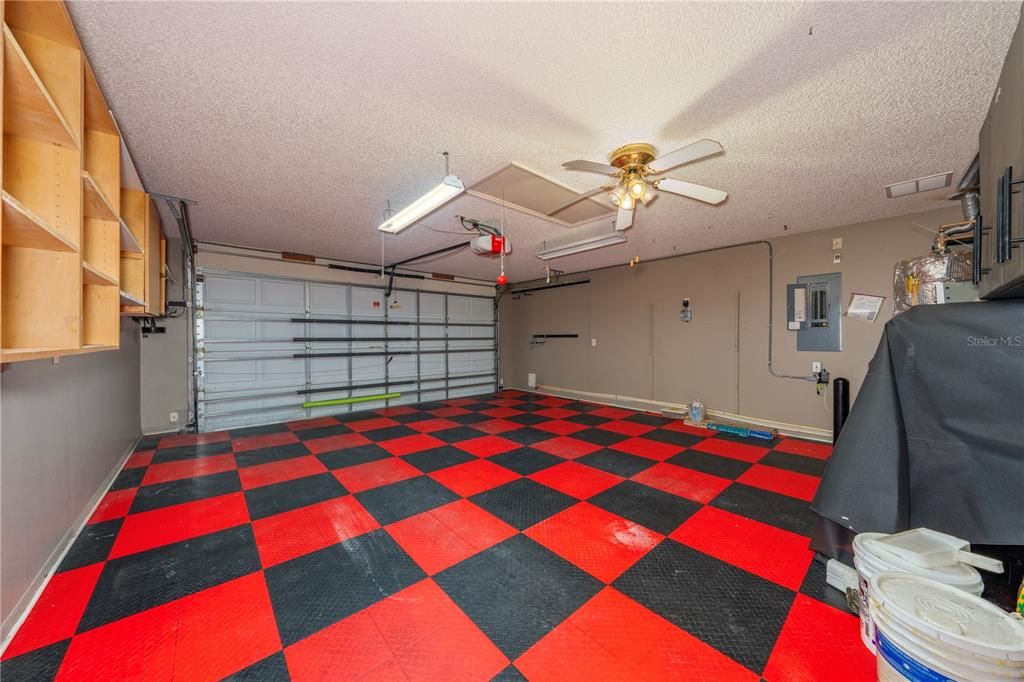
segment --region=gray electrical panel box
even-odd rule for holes
[[[787,285],[787,330],[797,331],[797,351],[841,352],[841,299],[842,295],[841,272],[797,277],[797,283]]]

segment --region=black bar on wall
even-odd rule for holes
[[[521,289],[514,289],[507,292],[510,295],[533,292],[564,287],[586,284],[590,283],[589,279],[560,283],[539,286]]]
[[[571,333],[572,334],[566,333],[568,334],[536,334],[532,335],[532,339],[545,339],[568,338],[579,338],[579,334]]]

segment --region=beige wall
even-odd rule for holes
[[[536,372],[538,384],[673,403],[700,399],[709,409],[812,428],[831,429],[831,416],[810,382],[772,378],[767,367],[768,312],[767,308],[768,256],[765,244],[755,244],[646,263],[630,270],[626,265],[586,273],[591,284],[541,291],[517,299],[506,295],[500,302],[501,379],[506,387],[526,387],[528,372]],[[812,361],[821,360],[832,375],[848,377],[855,397],[892,308],[892,278],[895,261],[927,253],[933,235],[912,223],[934,227],[961,218],[958,207],[939,210],[774,239],[774,366],[777,373],[809,375]],[[842,352],[796,352],[796,334],[786,330],[786,286],[800,275],[842,272],[844,311],[851,292],[885,295],[882,316],[874,323],[843,318]],[[531,334],[579,333],[580,339],[550,340],[542,345],[530,346]],[[832,264],[832,238],[843,238],[842,264]],[[679,321],[681,299],[691,298],[692,323]]]

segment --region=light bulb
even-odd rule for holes
[[[619,207],[625,210],[633,210],[635,204],[635,200],[631,195],[627,194],[626,196],[622,198],[620,204],[619,202]]]
[[[629,181],[628,190],[629,195],[634,199],[641,199],[644,195],[647,189],[646,183],[640,177],[635,177]]]
[[[617,193],[613,192],[608,195],[610,200],[614,205],[618,206],[620,203],[620,198]]]
[[[615,188],[609,196],[613,204],[617,206],[624,205],[624,203],[629,197],[629,196],[625,189],[620,185]]]

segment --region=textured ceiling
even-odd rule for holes
[[[638,210],[626,244],[551,262],[569,272],[722,245],[811,230],[945,206],[943,191],[885,200],[884,184],[950,170],[958,178],[977,149],[977,134],[1019,13],[1019,2],[628,3],[254,3],[72,2],[70,13],[149,190],[197,200],[191,214],[197,239],[370,262],[380,260],[379,224],[386,199],[399,209],[439,182],[444,169],[440,151],[450,151],[452,171],[468,185],[513,160],[583,192],[598,185],[602,176],[561,170],[561,161],[579,158],[605,162],[608,151],[628,141],[650,141],[664,153],[705,136],[723,142],[726,153],[669,174],[730,192],[729,200],[717,208],[665,194]],[[460,241],[456,213],[492,222],[501,216],[498,205],[465,195],[384,244],[388,262]],[[514,250],[505,268],[513,282],[540,276],[545,265],[532,254],[544,243],[566,241],[568,229],[509,209],[504,219]],[[497,263],[463,252],[432,264],[430,269],[489,279],[497,275]]]

